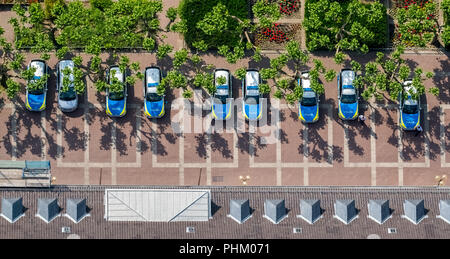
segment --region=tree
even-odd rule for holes
[[[187,88],[189,86],[197,88],[202,88],[211,95],[215,93],[216,89],[214,84],[213,65],[206,65],[199,55],[189,53],[185,48],[175,52],[173,62],[174,68],[168,72],[166,77],[162,79],[162,81],[158,89],[158,94],[163,95],[167,88],[179,88],[183,89],[183,98],[192,98],[192,90]],[[193,73],[186,72],[186,70],[181,68],[188,65],[193,69]]]
[[[189,45],[201,51],[205,51],[208,49],[217,49],[219,54],[226,57],[228,63],[235,63],[244,56],[246,50],[253,50],[255,54],[254,59],[258,62],[261,58],[260,50],[254,46],[250,38],[249,33],[253,32],[262,27],[267,27],[280,18],[280,12],[277,2],[270,2],[263,0],[258,0],[253,6],[253,13],[258,20],[258,24],[252,24],[246,15],[234,15],[227,3],[218,2],[209,12],[207,12],[199,18],[195,18],[189,17],[186,8],[187,4],[181,5],[182,15],[182,22],[184,18],[183,30],[186,27],[185,36]],[[190,19],[196,20],[190,23]]]
[[[366,54],[371,46],[380,46],[384,45],[386,37],[386,25],[387,21],[386,10],[382,3],[376,2],[368,4],[362,3],[358,0],[347,0],[343,1],[327,0],[314,0],[306,2],[305,19],[303,23],[307,36],[307,48],[312,51],[322,49],[335,50],[335,61],[341,64],[344,58],[343,50],[360,51]]]
[[[103,92],[108,88],[109,91],[115,93],[120,93],[124,91],[125,84],[128,84],[128,86],[134,87],[135,83],[137,79],[143,79],[143,75],[140,71],[140,66],[139,62],[135,62],[130,64],[130,60],[128,56],[119,56],[121,57],[115,56],[118,57],[118,64],[119,70],[123,73],[127,74],[128,72],[132,73],[126,77],[126,82],[120,82],[115,76],[116,70],[110,70],[109,81],[106,77],[104,71],[101,66],[101,60],[100,58],[99,71],[97,77],[98,77],[96,81],[95,86],[98,92]],[[131,67],[131,71],[127,70]]]
[[[444,15],[444,19],[445,25],[444,25],[441,33],[441,37],[443,41],[445,46],[448,47],[450,44],[450,26],[449,22],[450,16],[450,0],[443,0],[441,3],[441,7],[443,10]]]
[[[264,68],[260,70],[261,78],[264,80],[271,80],[277,88],[273,96],[280,99],[285,99],[287,103],[292,104],[303,97],[303,89],[297,82],[301,74],[301,69],[307,70],[307,64],[310,59],[308,53],[302,51],[298,42],[294,41],[289,41],[286,46],[286,50],[287,54],[282,54],[278,57],[270,61],[270,68]],[[335,72],[332,70],[327,71],[320,60],[314,59],[313,61],[314,65],[313,69],[309,70],[309,77],[311,84],[311,88],[319,95],[324,93],[324,87],[319,78],[321,74],[324,74],[326,80],[331,81],[335,76]],[[262,88],[265,94],[271,91],[268,85],[264,84]],[[293,71],[287,66],[288,62],[293,62],[294,66]],[[240,77],[243,77],[242,70],[238,71]]]
[[[7,41],[5,37],[3,37],[4,29],[0,26],[0,85],[6,89],[7,94],[8,98],[13,99],[15,98],[20,90],[21,85],[13,80],[16,78],[23,72],[24,63],[25,58],[23,54],[17,52],[14,48],[12,44]]]
[[[361,95],[366,100],[367,100],[373,97],[378,100],[382,100],[384,97],[384,92],[388,94],[391,100],[398,100],[399,96],[402,92],[406,94],[403,83],[409,79],[412,79],[412,85],[417,91],[417,93],[410,92],[414,100],[417,99],[427,91],[423,83],[423,80],[434,77],[432,72],[423,73],[423,69],[419,68],[412,69],[407,65],[405,61],[401,56],[404,52],[405,47],[400,44],[390,56],[387,56],[381,52],[377,53],[376,61],[367,63],[362,72],[362,65],[355,61],[351,61],[352,69],[359,74],[362,74],[354,82],[356,87],[364,89]],[[429,88],[429,92],[435,95],[439,95],[439,89],[435,87]]]

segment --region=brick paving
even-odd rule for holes
[[[143,116],[142,81],[137,81],[134,88],[129,90],[128,113],[123,119],[112,119],[106,116],[104,109],[104,97],[96,93],[92,77],[86,77],[87,93],[81,97],[81,105],[75,113],[63,114],[58,110],[54,93],[55,77],[53,69],[49,84],[47,110],[41,114],[28,112],[23,107],[23,93],[15,106],[3,96],[5,102],[1,109],[0,120],[6,124],[1,128],[0,159],[33,160],[50,159],[56,184],[179,185],[241,185],[239,175],[251,175],[248,185],[372,185],[378,186],[435,185],[434,176],[448,173],[450,148],[448,144],[450,124],[449,73],[450,64],[446,54],[435,55],[405,54],[412,68],[419,64],[427,71],[434,71],[436,75],[424,83],[428,86],[436,85],[441,91],[439,98],[427,94],[423,101],[424,131],[419,138],[410,133],[400,134],[398,127],[398,114],[394,104],[362,103],[363,112],[368,119],[365,126],[352,122],[343,122],[337,118],[336,81],[324,82],[326,90],[321,102],[321,117],[317,123],[306,126],[297,119],[297,107],[273,100],[269,101],[271,109],[266,121],[255,127],[250,123],[242,123],[245,133],[234,127],[211,134],[200,132],[179,134],[171,123],[183,117],[185,129],[208,128],[209,124],[205,126],[195,124],[194,112],[177,108],[173,106],[180,93],[176,90],[167,97],[168,103],[165,117],[153,121]],[[244,59],[233,65],[227,63],[224,59],[213,54],[204,55],[205,62],[234,71],[240,67],[264,68],[275,54],[270,54],[260,62]],[[155,64],[165,68],[170,66],[170,58],[158,62],[153,53],[126,53],[132,62],[139,61],[142,68]],[[326,67],[338,70],[342,67],[334,64],[330,53],[317,52],[312,56],[323,61]],[[175,50],[183,47],[181,37],[173,34],[164,40],[175,46]],[[374,52],[367,55],[351,55],[355,59],[364,63],[375,58]],[[240,81],[233,79],[234,97],[241,97]],[[204,93],[193,101],[199,107],[210,98]],[[0,25],[6,29],[6,35],[10,40],[12,31],[4,18],[0,20]],[[177,0],[163,2],[166,9],[177,4]],[[48,63],[51,68],[55,67],[57,61],[53,54]],[[207,110],[198,115],[207,121],[210,115]],[[162,29],[168,21],[162,12],[161,23]],[[2,17],[10,17],[12,13],[3,8]],[[26,63],[39,55],[27,54]],[[239,110],[234,119],[239,121],[242,117]],[[90,57],[82,53],[85,65]],[[105,58],[110,54],[104,53],[101,57]],[[213,127],[220,128],[216,121]]]

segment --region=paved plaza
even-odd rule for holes
[[[317,123],[305,125],[298,120],[297,106],[291,106],[276,99],[267,99],[268,115],[256,125],[243,121],[239,106],[235,108],[234,123],[211,122],[211,115],[208,109],[209,97],[205,94],[196,94],[190,103],[180,100],[178,91],[168,95],[166,115],[161,119],[149,119],[143,115],[142,82],[138,82],[129,90],[128,111],[126,117],[113,119],[106,115],[104,107],[104,97],[96,92],[92,82],[87,79],[88,89],[78,110],[73,113],[64,114],[57,108],[54,90],[55,79],[53,73],[50,80],[47,109],[41,113],[33,113],[25,110],[24,95],[14,104],[5,100],[1,108],[0,119],[5,126],[1,128],[0,160],[50,160],[53,174],[57,184],[130,185],[243,185],[238,176],[251,176],[247,182],[249,186],[279,185],[306,185],[387,186],[436,185],[435,176],[447,173],[450,162],[448,141],[450,133],[450,103],[446,97],[448,93],[448,75],[444,71],[450,71],[446,56],[407,55],[409,59],[425,65],[424,69],[435,72],[435,77],[425,82],[427,86],[434,84],[441,88],[441,96],[437,98],[428,94],[422,100],[422,124],[425,132],[417,136],[412,132],[402,132],[398,127],[398,114],[396,103],[361,102],[360,111],[368,118],[364,125],[356,121],[345,122],[337,118],[336,82],[325,83],[325,95],[321,97],[320,118]],[[140,61],[142,66],[158,63],[152,54],[130,54],[131,59]],[[234,96],[241,97],[240,80],[234,79]],[[246,64],[228,65],[222,60],[224,68],[235,69]],[[327,66],[333,66],[331,58],[320,57]],[[53,68],[57,60],[50,60],[49,66]]]

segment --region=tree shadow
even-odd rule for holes
[[[233,156],[231,150],[230,150],[228,141],[224,138],[218,133],[212,133],[210,137],[211,139],[211,147],[212,151],[219,151],[225,159],[226,158],[233,158]]]
[[[319,119],[317,122],[307,125],[304,130],[300,130],[298,134],[301,139],[305,139],[305,130],[308,130],[308,146],[305,147],[304,143],[300,144],[298,148],[298,153],[312,159],[317,162],[326,162],[331,164],[330,157],[332,156],[333,161],[341,162],[343,157],[342,148],[335,145],[329,145],[328,140],[325,140],[320,133],[320,130],[324,130],[327,124],[327,120],[332,120],[333,118],[329,116],[328,112],[328,108],[324,108],[320,107],[319,110],[320,114]],[[328,103],[333,103],[330,99]]]

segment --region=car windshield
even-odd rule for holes
[[[61,92],[60,95],[60,99],[66,101],[68,101],[76,99],[76,94],[72,87],[71,86],[67,92]]]
[[[259,104],[259,96],[246,96],[245,100],[246,104],[253,105]]]
[[[146,98],[146,100],[150,102],[154,102],[161,101],[163,97],[164,96],[161,96],[156,93],[147,93]]]
[[[122,92],[110,92],[109,95],[109,99],[114,100],[120,100],[124,98],[124,93]]]
[[[418,111],[418,105],[414,104],[415,105],[411,105],[405,104],[403,107],[403,112],[407,114],[416,114]]]
[[[301,105],[304,106],[315,106],[317,102],[316,101],[316,97],[304,97],[303,99],[302,97]]]
[[[214,101],[217,102],[217,100],[221,103],[224,104],[226,104],[228,96],[229,95],[216,95],[214,96],[216,99],[218,99]]]
[[[342,103],[346,103],[350,104],[351,103],[355,103],[357,98],[356,99],[356,94],[350,94],[348,95],[342,95],[341,100]]]
[[[29,94],[36,95],[40,95],[44,93],[44,89],[34,89],[36,90],[31,90],[30,89]]]

